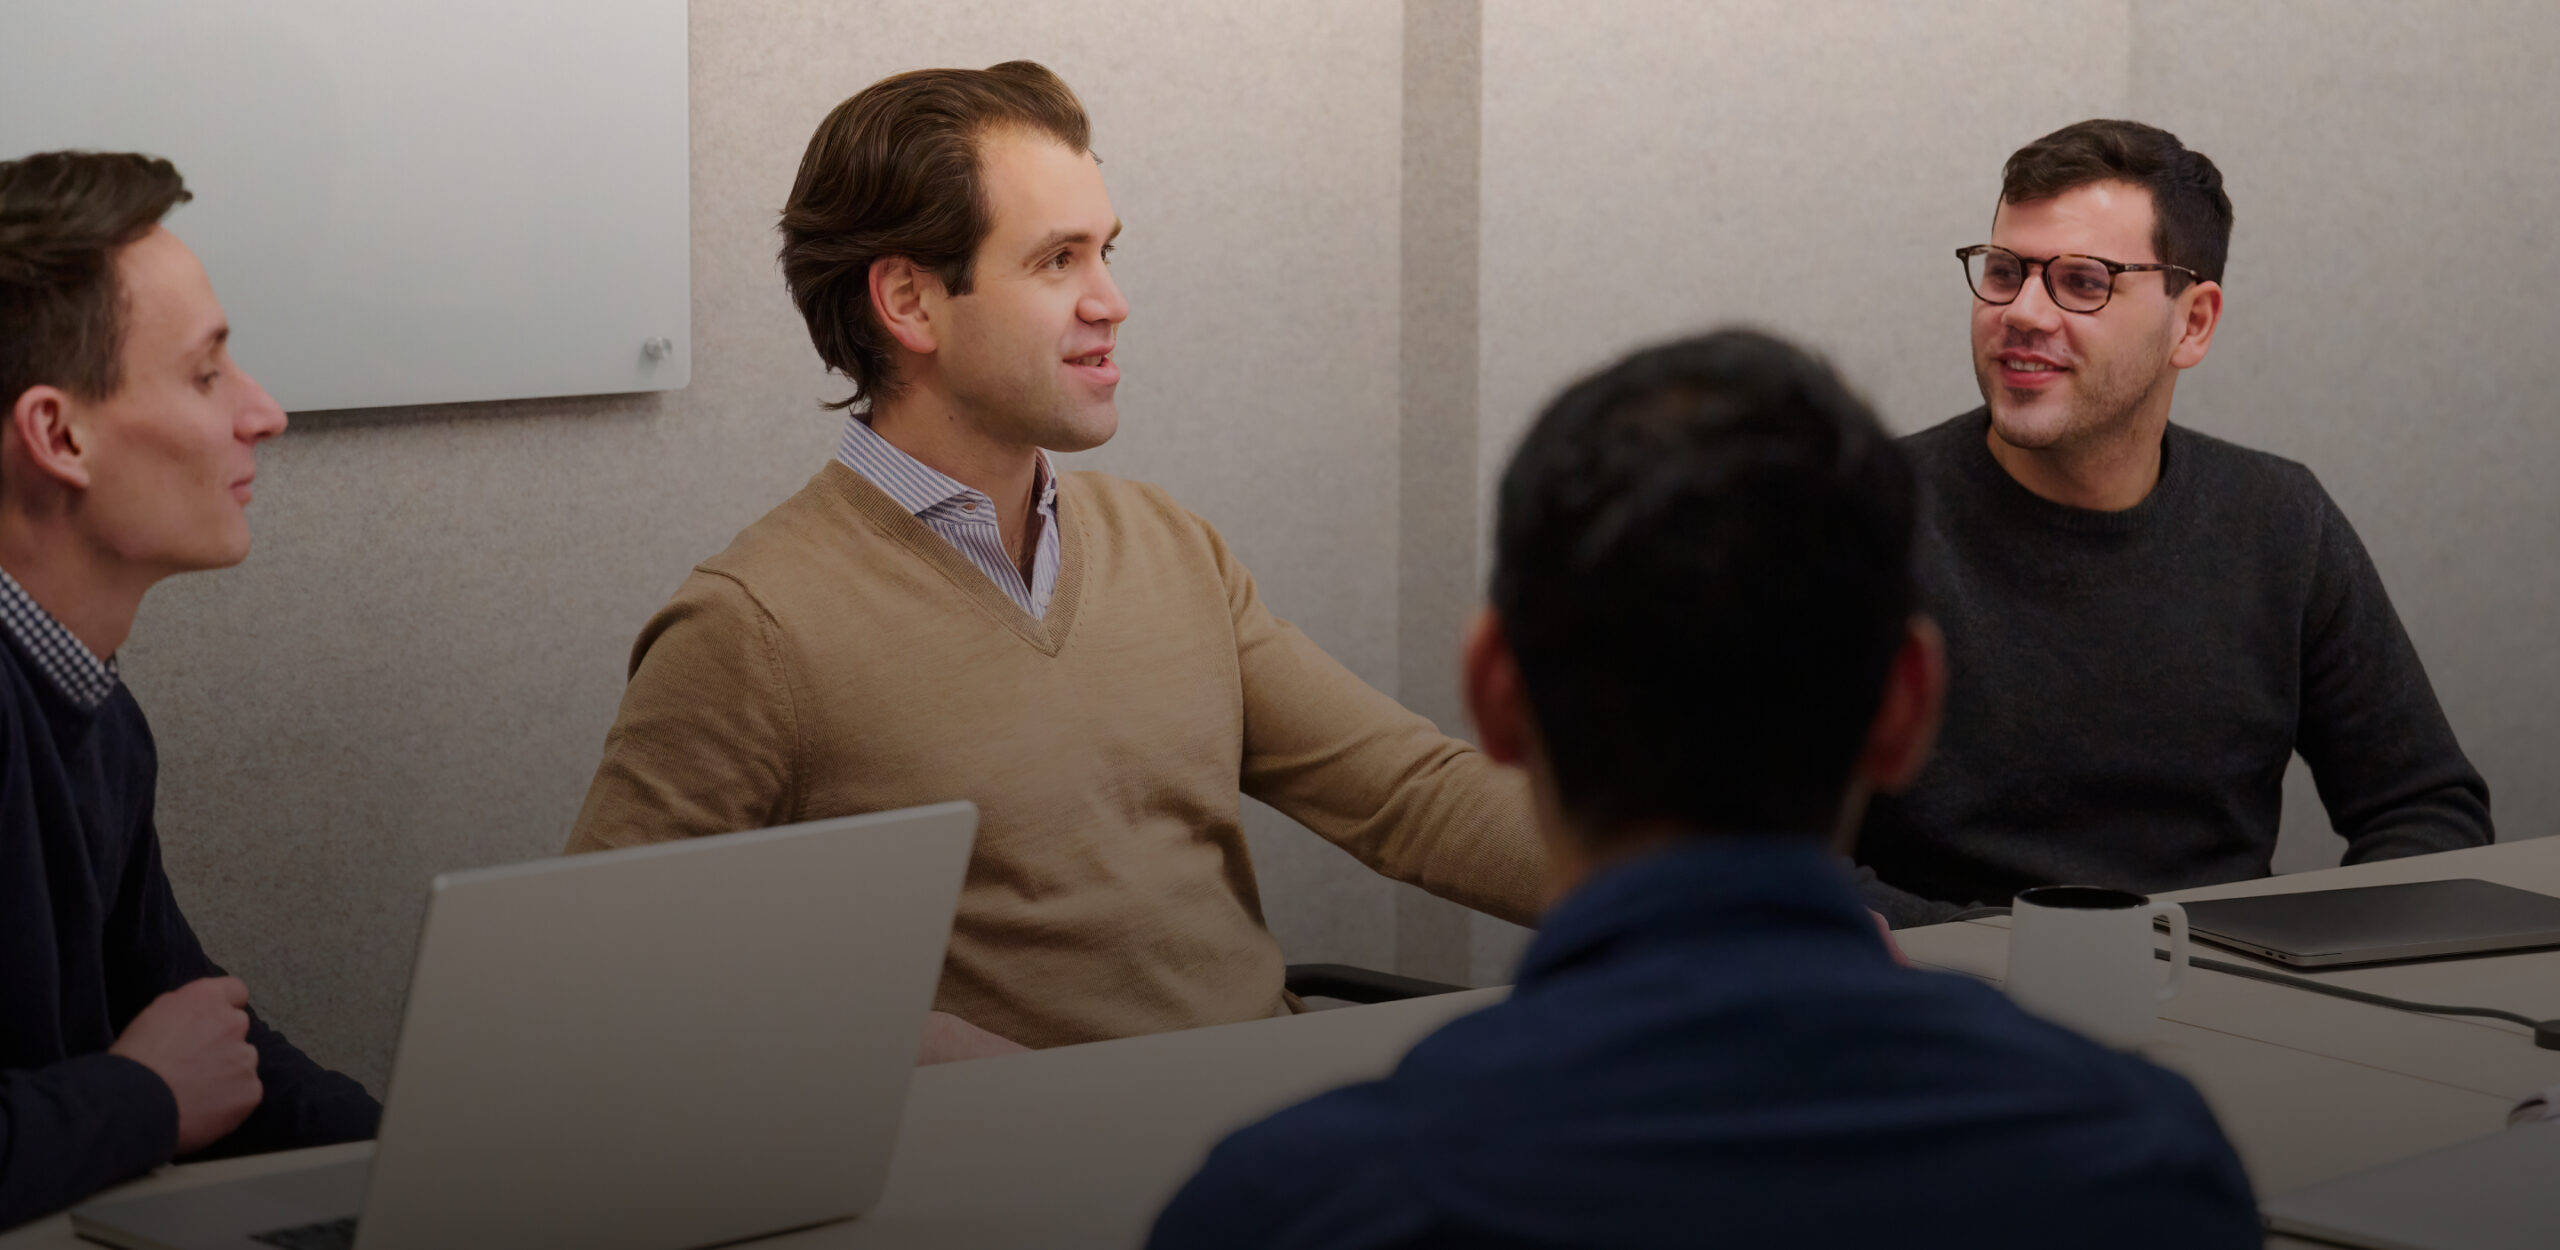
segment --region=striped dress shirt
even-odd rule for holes
[[[859,414],[848,419],[835,459],[871,483],[957,549],[1030,617],[1044,620],[1057,580],[1060,565],[1055,472],[1045,452],[1039,454],[1035,485],[1036,509],[1041,521],[1028,585],[1005,548],[996,506],[987,495],[925,465],[879,436]]]
[[[61,622],[38,603],[4,570],[0,570],[0,623],[16,646],[60,693],[84,711],[94,711],[114,692],[120,678],[113,658],[101,661]]]

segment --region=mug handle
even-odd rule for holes
[[[2152,903],[2146,910],[2150,917],[2166,919],[2170,928],[2169,975],[2156,995],[2158,1001],[2167,1002],[2180,991],[2190,960],[2190,943],[2187,916],[2180,904],[2168,902]]]

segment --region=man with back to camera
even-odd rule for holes
[[[1386,1079],[1337,1090],[1238,1132],[1218,1147],[1157,1220],[1150,1250],[1425,1247],[2257,1247],[2261,1235],[2246,1178],[2208,1110],[2183,1078],[2032,1017],[1970,978],[1899,967],[1860,904],[1842,850],[1871,793],[1903,785],[1922,767],[1946,685],[1937,631],[1914,607],[1914,476],[1904,453],[1826,366],[1767,336],[1732,330],[1639,352],[1563,392],[1526,435],[1500,486],[1491,602],[1464,644],[1464,689],[1485,753],[1528,774],[1557,902],[1523,960],[1512,996],[1426,1037]]]
[[[53,152],[0,163],[0,393],[10,405],[0,436],[0,792],[0,1228],[18,1224],[180,1156],[212,1157],[370,1138],[379,1107],[351,1078],[320,1068],[247,1010],[247,990],[206,957],[176,903],[162,866],[153,815],[157,757],[148,724],[113,663],[149,587],[175,573],[232,566],[246,557],[254,445],[284,429],[286,415],[228,355],[229,330],[200,263],[159,220],[189,194],[168,161],[130,154]]]
[[[1116,331],[1129,309],[1106,264],[1119,228],[1074,93],[1038,64],[1014,61],[984,70],[922,70],[885,79],[838,105],[812,137],[782,219],[781,268],[821,356],[869,405],[847,421],[836,455],[807,486],[698,567],[635,642],[627,691],[568,849],[582,851],[964,798],[983,814],[924,1057],[954,1058],[1269,1016],[1287,1010],[1281,954],[1264,925],[1239,821],[1239,790],[1269,803],[1385,873],[1509,919],[1527,921],[1537,905],[1537,845],[1517,780],[1365,685],[1268,610],[1217,532],[1154,486],[1053,469],[1048,454],[1098,447],[1116,430]]]
[[[2484,844],[2493,839],[2486,786],[2459,746],[2378,575],[2347,520],[2304,466],[2169,423],[2177,374],[2203,361],[2220,321],[2232,209],[2212,161],[2140,122],[2091,120],[2046,135],[2008,159],[1989,244],[1961,249],[1973,295],[1972,356],[1985,407],[1908,438],[1927,491],[1918,564],[1925,600],[1946,628],[1952,691],[1938,751],[1912,788],[1872,813],[1858,846],[1869,904],[1898,924],[1931,923],[2035,885],[2079,882],[2149,892],[2267,876],[2277,838],[2285,770],[2297,750],[2309,765],[2350,864]]]

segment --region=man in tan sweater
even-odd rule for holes
[[[1116,430],[1114,332],[1129,310],[1106,265],[1118,227],[1073,92],[1042,66],[1019,61],[982,70],[923,70],[886,79],[839,105],[813,136],[782,219],[782,269],[821,356],[869,407],[849,420],[836,460],[691,575],[634,644],[627,693],[568,848],[580,852],[955,799],[974,800],[983,816],[928,1036],[927,1058],[950,1058],[1250,1019],[1287,1011],[1280,951],[1265,927],[1239,818],[1239,791],[1268,802],[1384,873],[1509,920],[1529,921],[1539,905],[1540,856],[1524,783],[1364,684],[1270,611],[1215,530],[1154,487],[1091,473],[1057,474],[1045,454],[1098,447]]]

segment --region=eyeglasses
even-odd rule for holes
[[[2067,254],[2044,258],[2026,258],[1996,245],[1976,245],[1957,249],[1955,254],[1964,265],[1968,283],[1976,298],[1991,305],[2010,305],[2023,292],[2028,266],[2042,266],[2045,291],[2054,304],[2065,311],[2094,314],[2111,300],[2116,275],[2128,272],[2171,271],[2200,282],[2203,277],[2192,269],[2168,263],[2124,263],[2086,255]]]

